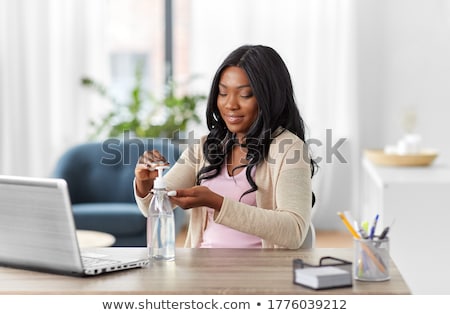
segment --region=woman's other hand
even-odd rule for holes
[[[223,202],[223,196],[215,193],[208,188],[204,186],[193,186],[195,187],[184,189],[179,189],[175,191],[169,192],[170,197],[172,202],[184,209],[188,209],[196,207],[200,207],[205,206],[213,209],[219,212]]]

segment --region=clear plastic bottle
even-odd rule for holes
[[[147,221],[147,245],[150,259],[170,261],[175,259],[175,226],[173,209],[167,194],[166,186],[163,177],[163,170],[169,166],[159,166],[155,168],[158,170],[158,177],[154,180],[153,195],[149,208],[149,213]]]

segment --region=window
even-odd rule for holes
[[[108,0],[107,33],[107,40],[111,87],[115,96],[121,101],[125,97],[134,81],[134,75],[138,64],[143,66],[143,83],[145,88],[155,94],[163,94],[168,75],[172,75],[175,81],[185,81],[189,75],[188,43],[189,37],[189,12],[190,1],[164,0]]]

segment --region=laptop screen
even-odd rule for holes
[[[82,273],[82,265],[75,231],[75,227],[67,185],[64,180],[51,178],[36,178],[0,175],[0,264],[31,269],[37,269],[59,271],[67,273]]]

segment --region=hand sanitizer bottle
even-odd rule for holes
[[[169,167],[167,166],[157,166],[158,177],[154,180],[153,195],[149,208],[149,212],[147,222],[147,245],[150,259],[157,260],[170,261],[175,259],[175,228],[173,208],[167,194],[166,185],[163,176],[163,170]]]

